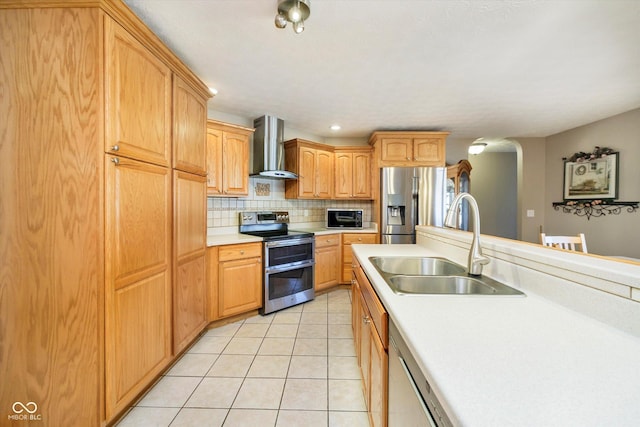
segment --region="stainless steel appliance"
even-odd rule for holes
[[[436,167],[392,167],[381,169],[381,243],[415,243],[415,225],[429,225],[442,226],[445,214],[446,177],[446,168]]]
[[[283,141],[284,137],[284,121],[272,116],[262,116],[254,120],[254,125],[255,131],[253,137],[253,144],[251,152],[251,175],[257,175],[267,178],[298,179],[295,173],[285,170]]]
[[[360,229],[363,228],[363,209],[347,209],[327,208],[326,213],[326,228],[356,229]]]
[[[430,386],[402,338],[397,328],[393,322],[389,320],[389,353],[388,426],[421,426],[444,427],[453,426],[440,403],[436,398]]]
[[[314,299],[315,295],[314,287],[315,243],[314,233],[288,231],[289,214],[283,212],[240,212],[240,233],[263,237],[263,262],[264,266],[263,283],[263,306],[260,310],[260,314],[267,314]]]

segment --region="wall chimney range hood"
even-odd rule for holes
[[[251,163],[252,167],[251,172],[251,176],[259,176],[267,178],[294,179],[298,178],[297,174],[285,170],[284,159],[284,148],[283,144],[284,134],[284,121],[273,116],[265,115],[254,120],[254,128],[255,128]]]

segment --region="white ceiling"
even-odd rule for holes
[[[447,130],[456,138],[498,137],[543,137],[640,107],[640,0],[491,0],[313,0],[305,31],[297,36],[290,27],[278,29],[273,25],[278,0],[125,0],[138,16],[207,84],[220,91],[209,103],[209,109],[253,119],[268,113],[284,119],[287,126],[325,137],[367,137],[373,130],[396,129]],[[335,122],[343,127],[338,133],[328,129]]]

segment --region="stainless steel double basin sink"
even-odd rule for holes
[[[525,296],[522,292],[485,276],[469,276],[465,268],[444,258],[434,257],[370,257],[369,259],[393,291],[398,294],[433,294],[456,295],[518,295]]]

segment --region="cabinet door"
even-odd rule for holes
[[[355,353],[357,358],[358,366],[361,366],[360,341],[361,325],[360,317],[361,315],[360,298],[360,291],[358,282],[354,272],[352,270],[352,277],[351,281],[352,287],[352,326],[354,338]]]
[[[326,199],[332,198],[333,180],[334,171],[333,170],[333,153],[322,150],[317,150],[316,155],[316,169],[315,176],[316,174],[315,191],[315,198]]]
[[[106,40],[105,89],[106,105],[105,152],[149,162],[164,166],[170,166],[172,89],[170,70],[122,27],[108,19],[105,22]]]
[[[178,353],[188,345],[190,341],[198,335],[207,323],[207,302],[206,269],[205,257],[206,249],[206,181],[205,177],[174,170],[174,268],[175,274],[173,292],[174,309],[173,314],[174,325],[173,336],[174,353]]]
[[[445,166],[445,161],[444,153],[445,143],[443,138],[438,138],[432,137],[430,138],[415,138],[413,148],[413,160],[424,166]]]
[[[411,138],[385,138],[381,140],[381,160],[387,162],[409,163],[412,161],[413,153],[413,144]]]
[[[357,198],[369,199],[372,198],[371,160],[371,153],[353,153],[353,160],[352,197]]]
[[[206,101],[178,76],[174,76],[173,95],[173,145],[174,149],[173,158],[173,168],[200,175],[206,175],[206,130],[207,110]]]
[[[224,317],[245,312],[259,308],[262,304],[262,267],[261,258],[251,258],[221,262],[219,266],[219,313],[221,317]]]
[[[316,266],[315,267],[315,290],[322,290],[338,284],[340,280],[340,272],[341,268],[340,259],[340,246],[338,246],[336,238],[336,244],[332,246],[320,247],[316,246],[315,255]],[[325,237],[323,236],[318,236],[315,241]]]
[[[212,195],[218,195],[222,194],[223,166],[222,162],[223,132],[220,130],[208,128],[207,133],[206,158],[207,172],[207,194]]]
[[[387,423],[387,399],[388,359],[388,355],[374,327],[370,327],[370,379],[369,408],[371,423],[373,427],[384,427]]]
[[[316,156],[316,151],[317,150],[305,147],[300,147],[299,152],[299,171],[298,169],[299,176],[297,186],[298,184],[298,198],[315,198],[316,191],[315,188],[316,167],[317,163]]]
[[[229,132],[223,132],[223,150],[222,159],[223,181],[223,193],[226,195],[232,195],[237,196],[244,195],[248,195],[248,171],[249,155],[248,136]]]
[[[106,414],[108,420],[121,410],[165,368],[171,357],[171,179],[170,169],[123,158],[106,156],[105,275],[105,358]]]
[[[218,271],[219,267],[218,247],[208,247],[206,251],[207,263],[207,286],[209,295],[208,298],[208,320],[211,322],[219,319],[218,281],[219,277]]]
[[[359,303],[360,309],[360,365],[364,386],[365,402],[369,410],[370,408],[370,398],[369,400],[371,386],[370,379],[371,347],[371,321],[364,298],[361,294]],[[377,333],[374,330],[373,333]]]
[[[353,153],[335,153],[335,188],[334,195],[335,199],[344,198],[348,199],[353,197],[353,179],[354,175],[353,170]]]

